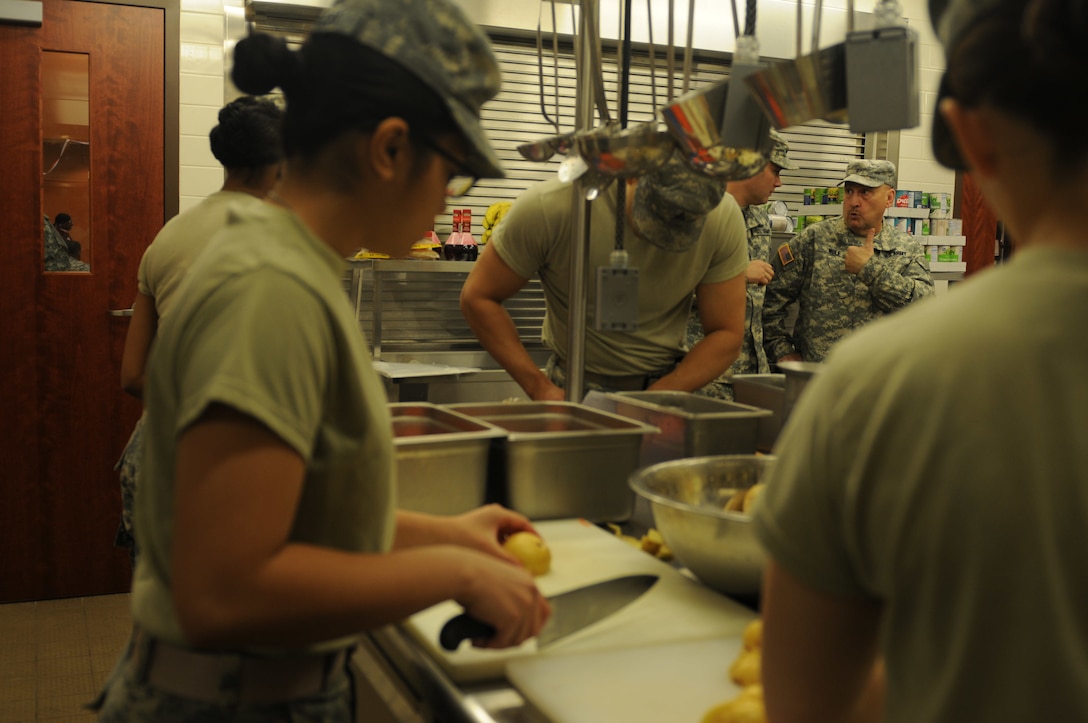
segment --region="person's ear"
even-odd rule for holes
[[[886,189],[886,193],[885,208],[891,208],[894,203],[895,194],[895,190],[889,186]]]
[[[369,163],[376,176],[384,181],[389,181],[408,168],[411,148],[410,129],[406,121],[398,117],[391,117],[383,120],[371,134],[366,145],[369,156]]]
[[[986,176],[993,175],[996,169],[997,162],[993,131],[986,116],[977,110],[964,107],[955,98],[945,98],[941,102],[937,110],[946,121],[955,139],[960,152],[970,171]]]

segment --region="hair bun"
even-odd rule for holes
[[[262,33],[256,33],[241,40],[235,45],[231,77],[236,87],[245,93],[256,95],[265,95],[277,87],[289,90],[299,71],[299,60],[284,39]]]

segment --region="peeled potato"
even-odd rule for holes
[[[762,620],[758,618],[749,623],[745,628],[743,632],[743,646],[745,651],[761,648],[763,627]]]
[[[526,569],[534,576],[544,575],[550,571],[551,557],[550,549],[542,539],[533,533],[522,531],[510,535],[503,543],[504,548],[516,557]]]
[[[744,497],[742,508],[743,513],[750,513],[751,510],[756,500],[762,492],[765,487],[765,483],[758,483],[749,488]]]
[[[754,685],[745,687],[737,697],[714,707],[703,716],[702,723],[768,723],[763,702],[762,686]]]
[[[746,495],[746,490],[737,490],[729,498],[724,508],[725,511],[733,511],[740,512],[743,508],[744,499]]]
[[[759,648],[744,651],[729,668],[730,677],[736,685],[745,686],[761,683],[761,652]]]

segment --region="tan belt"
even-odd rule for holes
[[[274,703],[304,698],[326,692],[345,681],[345,672],[350,649],[341,649],[330,653],[283,656],[264,656],[249,654],[205,652],[174,645],[152,637],[141,631],[135,631],[135,645],[129,664],[136,665],[146,683],[163,692],[203,702]]]

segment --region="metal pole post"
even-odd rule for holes
[[[571,277],[569,299],[568,340],[565,375],[565,396],[568,401],[580,402],[582,398],[585,358],[585,331],[586,327],[591,213],[590,202],[586,200],[583,184],[580,179],[574,182],[572,194],[572,228],[574,232],[570,252]],[[581,0],[578,31],[575,43],[580,49],[578,57],[582,67],[576,68],[576,89],[575,128],[579,131],[589,129],[593,123],[593,106],[592,69],[585,67],[595,55],[593,44],[600,41],[587,29],[599,27],[599,0]],[[616,211],[622,214],[623,208]]]

